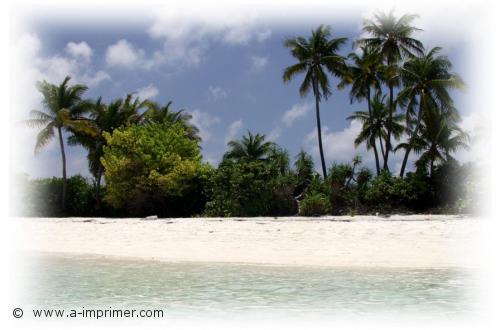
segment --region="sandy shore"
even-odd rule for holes
[[[205,219],[201,218],[185,219],[160,219],[156,220],[87,218],[51,219],[38,218],[24,219],[12,219],[19,227],[17,232],[22,233],[19,248],[24,251],[49,253],[94,254],[110,257],[128,257],[172,261],[207,262],[232,262],[310,266],[363,267],[414,267],[421,268],[444,267],[474,267],[474,248],[478,230],[478,224],[476,219],[453,216],[437,216],[419,215],[415,216],[395,216],[388,218],[368,216],[309,218],[293,217],[289,218]]]

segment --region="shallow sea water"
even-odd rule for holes
[[[114,259],[91,256],[60,256],[43,255],[26,258],[31,273],[24,303],[41,308],[161,308],[171,317],[197,316],[220,317],[240,315],[309,316],[358,315],[362,314],[395,313],[448,315],[466,314],[474,310],[471,296],[472,282],[468,271],[457,269],[429,269],[359,268],[355,269],[337,268],[273,266],[221,263],[174,263],[128,259]]]

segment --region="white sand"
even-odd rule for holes
[[[474,267],[474,248],[478,230],[478,220],[453,216],[394,216],[390,218],[355,216],[357,217],[291,218],[202,219],[161,219],[157,220],[85,218],[61,219],[11,219],[21,226],[18,230],[23,233],[20,248],[25,251],[49,253],[94,254],[110,257],[129,257],[170,261],[209,262],[232,262],[312,266],[367,267]]]

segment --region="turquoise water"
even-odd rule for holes
[[[27,303],[44,308],[78,308],[82,307],[145,308],[154,307],[163,309],[170,316],[196,315],[205,316],[218,316],[244,314],[301,315],[329,315],[378,313],[382,312],[413,313],[463,314],[473,310],[469,295],[470,279],[466,272],[454,269],[355,269],[265,266],[215,263],[172,263],[131,260],[117,260],[92,257],[71,257],[37,256],[29,261],[34,270]]]

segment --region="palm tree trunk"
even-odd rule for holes
[[[424,95],[421,95],[420,100],[419,110],[418,113],[417,122],[409,140],[408,146],[406,149],[400,173],[400,174],[401,179],[404,175],[409,155],[413,147],[414,142],[420,129],[423,113],[424,105],[423,107]]]
[[[98,171],[96,179],[96,197],[95,195],[96,203],[96,210],[100,210],[100,192],[101,182],[103,170],[102,165],[99,165]]]
[[[321,161],[323,176],[325,180],[327,177],[325,161],[324,157],[322,141],[321,126],[320,112],[319,105],[319,92],[317,80],[314,77],[313,84],[315,97],[316,109],[317,132],[318,136],[319,149]]]
[[[384,157],[385,153],[384,147],[383,144],[382,138],[381,136],[377,137],[379,138],[379,142],[381,150],[382,157]]]
[[[58,127],[58,134],[61,152],[62,160],[62,173],[63,179],[61,203],[63,212],[64,211],[66,210],[66,204],[67,184],[66,161],[66,157],[64,148],[64,144],[61,127]]]
[[[370,142],[374,151],[374,153],[376,165],[377,176],[380,175],[380,165],[377,147],[376,148],[376,143],[375,138],[370,138]],[[373,123],[372,109],[371,106],[371,89],[369,85],[367,87],[367,98],[370,123]]]
[[[385,150],[384,158],[384,162],[383,166],[385,170],[388,170],[388,163],[389,153],[392,148],[391,144],[392,126],[394,106],[394,102],[393,97],[394,92],[392,82],[389,82],[389,116],[387,122],[388,127],[387,128],[387,134]]]

